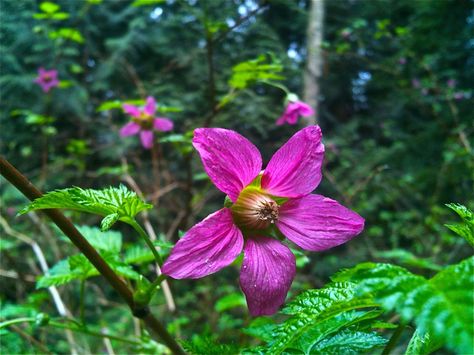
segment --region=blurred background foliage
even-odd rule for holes
[[[279,82],[301,96],[306,52],[306,31],[309,1],[196,0],[87,0],[50,2],[2,0],[0,28],[1,151],[10,161],[44,191],[73,186],[101,188],[125,183],[156,206],[147,215],[165,251],[186,229],[222,205],[224,196],[212,186],[190,144],[193,129],[206,125],[234,129],[254,142],[261,150],[265,160],[301,126],[275,126],[275,122],[284,110],[285,92],[267,82]],[[316,192],[334,198],[366,217],[366,228],[362,235],[347,244],[324,253],[298,255],[299,271],[292,288],[293,292],[323,286],[334,272],[362,261],[392,261],[428,277],[445,265],[454,263],[471,254],[465,242],[443,226],[456,218],[443,204],[454,202],[473,208],[474,174],[473,58],[473,2],[468,0],[424,1],[360,1],[326,1],[320,105],[317,120],[323,130],[326,153],[323,181]],[[26,200],[2,179],[2,297],[2,317],[29,316],[40,311],[55,315],[54,305],[44,289],[35,290],[35,279],[41,275],[31,247],[13,234],[28,236],[41,247],[50,266],[77,253],[55,228],[34,216],[14,217]],[[249,324],[249,317],[237,284],[238,268],[229,268],[202,280],[173,282],[171,286],[177,310],[168,310],[162,292],[157,294],[151,306],[168,323],[169,331],[190,340],[193,334],[219,334],[219,341],[244,345],[250,338],[235,331]],[[123,343],[128,352],[157,353],[160,345],[148,340],[109,287],[102,287],[99,277],[86,281],[84,317],[100,332],[141,335],[145,340],[138,344]],[[154,150],[144,150],[136,137],[121,138],[117,131],[129,120],[120,108],[123,101],[142,103],[149,94],[157,99],[159,116],[169,117],[176,124],[172,133],[159,133]],[[50,351],[64,353],[70,351],[62,329],[45,331],[34,326],[21,330],[40,339],[40,346],[18,332],[7,333],[2,341],[7,353],[30,352],[48,343]],[[133,251],[138,241],[127,226],[115,228],[120,234],[125,261],[144,274],[153,274],[150,256]],[[39,67],[58,70],[60,85],[45,95],[34,81]],[[71,313],[79,318],[81,282],[73,282],[59,289]],[[87,352],[103,352],[110,344],[89,335],[76,335],[77,348]],[[75,223],[97,225],[101,219],[70,213]]]

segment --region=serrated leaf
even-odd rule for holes
[[[331,337],[324,339],[315,346],[311,351],[318,354],[350,355],[354,355],[363,353],[385,344],[387,340],[379,335],[375,332],[371,332],[369,333],[345,329]]]
[[[450,203],[452,204],[446,204],[446,206],[456,212],[460,216],[463,221],[462,223],[454,224],[445,224],[445,226],[466,240],[470,245],[474,247],[474,213],[466,207],[462,205],[458,204]]]
[[[72,271],[69,266],[69,262],[66,258],[66,260],[62,260],[56,264],[49,270],[49,274],[43,276],[39,278],[36,284],[36,289],[42,288],[46,288],[52,286],[57,286],[68,283],[74,280],[81,278],[81,274],[77,271]]]
[[[142,246],[135,245],[126,250],[124,259],[126,264],[139,264],[151,262],[155,260],[154,256],[150,249],[141,247]]]
[[[279,354],[292,345],[310,329],[316,325],[343,313],[362,308],[371,308],[377,306],[370,297],[354,298],[354,285],[348,282],[330,284],[322,289],[305,291],[284,307],[282,314],[293,315],[284,322],[274,327],[272,335],[272,340],[264,347],[264,351],[273,354]],[[301,343],[299,347],[304,347]]]
[[[84,189],[77,187],[53,191],[48,193],[32,202],[19,212],[22,214],[35,210],[55,208],[64,209],[69,209],[106,216],[113,214],[119,214],[118,220],[128,223],[132,219],[141,211],[152,208],[152,205],[145,203],[133,192],[127,189],[124,185],[120,185],[119,188],[111,187],[102,190]]]
[[[103,231],[103,232],[108,230],[119,220],[120,216],[118,213],[114,213],[107,215],[101,222],[101,231]]]
[[[433,341],[428,333],[422,333],[417,329],[414,333],[410,341],[406,350],[405,355],[427,355],[436,350],[443,345],[439,342],[433,342]]]
[[[388,264],[365,263],[340,273],[332,279],[336,281],[351,281],[357,284],[355,290],[359,297],[371,295],[387,310],[395,310],[405,322],[414,320],[420,332],[430,334],[434,340],[445,342],[448,348],[459,353],[469,353],[474,347],[472,336],[474,321],[473,299],[474,279],[474,256],[456,265],[451,266],[440,272],[436,276],[429,280],[414,274],[401,267]]]
[[[207,336],[194,336],[192,341],[187,341],[181,340],[181,343],[184,349],[191,354],[200,355],[215,355],[232,354],[236,354],[240,353],[240,349],[237,345],[217,343]]]
[[[283,66],[272,58],[269,64],[267,63],[267,59],[265,55],[261,55],[255,59],[239,63],[232,68],[232,75],[229,81],[230,86],[235,89],[244,89],[254,83],[259,81],[278,80],[284,79],[284,77],[279,74],[283,70]]]
[[[109,231],[103,232],[96,227],[82,226],[77,226],[77,228],[94,248],[98,249],[100,251],[109,252],[118,254],[121,250],[122,246],[122,236],[120,232],[114,231]]]

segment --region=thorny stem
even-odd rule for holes
[[[178,354],[186,354],[181,347],[169,333],[159,320],[154,317],[147,308],[143,309],[136,309],[133,298],[133,293],[124,282],[112,269],[69,220],[58,209],[48,209],[43,211],[88,259],[105,278],[113,288],[117,291],[127,304],[135,316],[142,319],[147,327],[156,338],[168,346],[173,353]],[[41,192],[25,177],[3,157],[0,157],[0,173],[31,201],[42,196]]]
[[[127,222],[135,229],[135,230],[145,242],[147,245],[151,250],[154,256],[156,261],[160,267],[163,263],[162,259],[152,242],[150,238],[143,228],[133,219],[132,219]]]

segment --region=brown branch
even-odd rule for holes
[[[43,211],[61,230],[72,242],[87,258],[105,278],[109,283],[121,296],[130,308],[134,316],[142,319],[152,334],[164,342],[174,354],[185,354],[181,347],[165,328],[150,312],[148,308],[137,308],[135,305],[132,292],[125,283],[110,267],[95,249],[89,243],[85,238],[67,218],[57,209],[47,209]],[[41,192],[25,177],[3,157],[0,157],[0,172],[5,178],[29,199],[33,200],[42,196]]]

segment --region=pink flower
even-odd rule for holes
[[[195,130],[193,144],[200,154],[205,170],[216,187],[229,196],[225,207],[210,215],[192,228],[177,243],[162,268],[163,273],[177,279],[189,278],[194,279],[203,277],[216,272],[232,263],[243,250],[244,257],[240,272],[240,285],[245,294],[250,312],[253,316],[274,314],[284,302],[295,274],[295,257],[289,248],[279,240],[284,236],[301,248],[312,251],[322,251],[345,243],[363,230],[364,218],[329,198],[311,193],[318,185],[322,178],[321,168],[324,155],[324,147],[321,142],[322,134],[319,126],[309,126],[299,131],[273,155],[265,170],[261,171],[262,159],[258,149],[248,140],[234,131],[218,128],[200,128]]]
[[[276,125],[282,125],[286,123],[292,125],[296,125],[297,121],[300,116],[306,117],[310,116],[314,114],[314,110],[307,104],[303,102],[299,101],[290,101],[287,106],[282,116],[276,121]]]
[[[456,80],[451,78],[451,80],[450,78],[447,82],[448,87],[453,88],[455,87],[457,83]]]
[[[173,122],[167,118],[158,117],[154,117],[156,109],[156,102],[153,97],[149,96],[146,101],[146,105],[142,108],[127,104],[122,105],[123,110],[131,116],[132,116],[132,120],[120,129],[120,136],[124,137],[134,135],[140,133],[140,138],[143,148],[150,149],[153,145],[153,130],[160,131],[169,131],[173,129]]]
[[[49,92],[53,87],[57,87],[59,85],[58,74],[57,70],[45,70],[44,68],[40,67],[38,70],[38,77],[33,81],[36,83],[40,86],[45,93]]]

